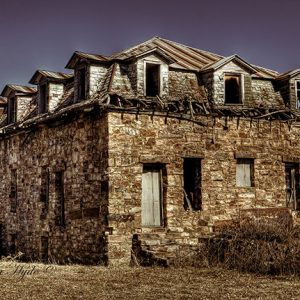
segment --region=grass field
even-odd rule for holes
[[[300,279],[289,277],[270,277],[245,274],[213,268],[209,269],[184,268],[113,268],[81,266],[65,266],[47,265],[35,263],[0,262],[0,299],[111,299],[232,299],[300,299]]]

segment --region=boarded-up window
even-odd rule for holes
[[[162,190],[162,167],[158,165],[151,165],[145,164],[143,168],[142,181],[142,209],[141,222],[143,226],[161,226],[163,218],[162,196],[163,195]]]
[[[11,170],[11,177],[10,188],[10,192],[9,196],[11,208],[10,211],[12,212],[16,212],[17,208],[17,170]]]
[[[299,164],[295,163],[286,163],[285,166],[285,171],[286,191],[286,199],[287,207],[288,207],[294,210],[300,210],[300,182],[299,177],[300,179],[299,172]]]
[[[57,204],[57,210],[56,208],[57,214],[56,218],[57,222],[57,225],[63,227],[65,227],[65,205],[64,186],[64,172],[62,171],[60,171],[55,173],[55,188]]]
[[[49,171],[48,167],[44,166],[41,171],[41,183],[40,198],[40,202],[41,200],[44,204],[43,208],[42,209],[42,216],[45,217],[48,211],[49,203],[49,182],[50,178]]]
[[[48,111],[48,107],[47,92],[47,85],[45,84],[39,86],[39,113],[44,113]]]
[[[160,94],[160,65],[147,63],[146,66],[146,96],[155,97],[155,96]]]
[[[7,118],[7,122],[8,124],[16,122],[17,108],[17,102],[15,97],[12,97],[8,99],[8,107]]]
[[[78,98],[81,100],[85,100],[86,98],[86,69],[84,68],[82,68],[78,70]]]
[[[299,110],[300,106],[300,81],[296,81],[296,108],[298,108]]]
[[[236,168],[236,185],[239,187],[253,187],[254,185],[254,161],[253,159],[243,158],[239,158],[237,159]]]
[[[46,237],[42,236],[41,239],[41,260],[44,262],[48,262],[48,237]]]
[[[184,158],[183,166],[184,188],[184,208],[189,209],[195,211],[201,209],[201,159],[197,158]]]
[[[240,76],[232,75],[226,75],[225,78],[225,103],[228,104],[238,104],[242,103],[241,90],[241,80]]]

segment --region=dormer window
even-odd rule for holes
[[[16,97],[12,97],[8,99],[8,104],[7,119],[7,123],[10,124],[16,122],[17,106]]]
[[[225,75],[225,104],[242,104],[242,99],[241,76],[237,75]]]
[[[78,100],[85,100],[87,92],[86,94],[87,89],[86,84],[86,69],[84,68],[82,68],[78,70]]]
[[[296,93],[296,108],[299,109],[300,109],[300,81],[296,81],[295,83]]]
[[[145,65],[145,85],[146,96],[153,97],[160,95],[160,66],[159,64],[147,63]]]
[[[47,89],[47,85],[45,84],[39,86],[39,113],[46,113],[48,110],[48,104]]]

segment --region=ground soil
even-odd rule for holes
[[[0,262],[0,295],[1,299],[85,299],[204,299],[300,299],[300,279],[295,277],[276,277],[260,276],[253,274],[241,274],[235,271],[231,271],[214,268],[152,268],[130,267],[126,268],[89,266],[67,266],[47,265],[35,263],[19,263],[13,262]]]

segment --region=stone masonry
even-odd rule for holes
[[[300,79],[300,71],[296,70],[282,74],[249,64],[237,56],[225,57],[159,38],[154,38],[146,42],[111,56],[105,56],[75,52],[66,66],[73,70],[72,74],[37,71],[31,81],[38,89],[14,85],[7,85],[1,95],[4,109],[0,126],[0,171],[2,179],[0,185],[0,230],[2,255],[14,255],[21,250],[24,259],[50,261],[62,263],[111,264],[129,264],[136,261],[136,249],[153,258],[166,261],[174,259],[180,250],[197,248],[200,239],[212,234],[223,224],[248,213],[273,215],[277,216],[284,212],[292,216],[294,224],[299,224],[298,190],[300,186],[300,114],[296,106],[298,83]],[[159,76],[146,74],[146,63],[159,65]],[[147,95],[146,84],[158,85],[157,97]],[[239,103],[225,103],[225,93],[238,97]],[[47,97],[40,97],[40,85],[46,85]],[[233,81],[226,81],[227,75],[233,76]],[[39,113],[39,107],[48,109]]]

